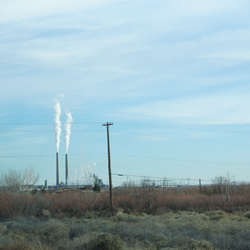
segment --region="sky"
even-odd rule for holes
[[[56,184],[56,152],[59,152],[60,172],[60,181],[65,182],[65,154],[68,149],[69,171],[69,183],[85,184],[90,181],[93,173],[108,184],[107,143],[107,127],[101,125],[109,121],[114,124],[109,127],[112,175],[114,187],[127,182],[139,182],[144,178],[173,180],[181,184],[184,180],[198,184],[198,179],[207,184],[219,176],[229,176],[231,181],[250,182],[250,31],[249,0],[188,0],[154,0],[87,0],[83,1],[77,0],[22,0],[0,0],[0,83],[1,89],[0,108],[0,163],[1,171],[12,169],[20,170],[32,167],[40,176],[39,183],[43,184],[46,179],[50,185]],[[55,124],[55,106],[58,102],[62,113]],[[72,117],[71,127],[64,128],[69,113]],[[61,132],[60,137],[54,129],[59,125]],[[66,134],[71,137],[65,140]]]

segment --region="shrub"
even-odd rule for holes
[[[121,239],[117,236],[111,234],[105,233],[99,234],[93,233],[93,234],[86,236],[86,235],[79,237],[76,238],[70,243],[65,247],[68,249],[72,249],[72,250],[76,249],[95,250],[122,250],[123,248],[123,243]]]
[[[213,250],[214,248],[213,244],[207,241],[202,241],[191,239],[188,241],[187,248],[187,249],[200,250]]]
[[[93,191],[98,192],[102,191],[101,190],[101,187],[97,184],[95,184],[93,188]]]
[[[32,235],[39,238],[43,244],[53,246],[63,245],[64,242],[69,239],[69,230],[66,224],[57,220],[51,220],[44,222],[43,222],[33,229]]]
[[[79,224],[72,224],[70,228],[69,235],[69,236],[71,240],[75,238],[79,237],[87,233],[87,223],[86,225],[82,223],[77,223]]]
[[[1,250],[32,250],[34,249],[31,244],[32,243],[27,242],[23,240],[15,240],[17,241],[12,241],[12,242],[6,245],[2,248],[1,246],[0,249]]]
[[[1,203],[0,210],[0,217],[4,218],[9,217],[11,217],[13,212],[13,207],[12,209],[13,203],[12,195],[8,193],[0,193],[0,205]]]
[[[106,250],[119,250],[123,249],[121,239],[117,236],[111,234],[105,233],[100,235],[99,235],[95,238],[89,241],[85,249],[92,250],[101,250],[99,249]]]
[[[123,209],[124,212],[130,214],[139,214],[143,213],[155,215],[162,214],[171,211],[177,212],[182,211],[195,211],[200,213],[213,210],[222,210],[226,212],[246,211],[250,211],[250,191],[249,186],[235,187],[234,193],[231,194],[228,202],[224,199],[222,195],[199,193],[197,189],[188,187],[182,188],[159,188],[143,186],[144,187],[133,187],[114,189],[113,204],[115,209]],[[104,216],[110,216],[109,192],[82,192],[78,190],[67,190],[59,194],[43,193],[39,192],[35,194],[23,193],[16,193],[12,194],[6,193],[0,193],[0,217],[8,218],[20,216],[53,217],[61,218],[65,216],[75,217]]]
[[[224,211],[218,210],[211,210],[213,211],[208,211],[204,213],[210,220],[218,220],[222,219],[222,218],[227,216],[227,215]]]
[[[249,211],[245,213],[244,214],[243,216],[249,219],[250,219],[250,211]]]

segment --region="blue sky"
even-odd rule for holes
[[[92,172],[108,183],[107,162],[106,129],[101,123],[113,122],[110,131],[112,170],[114,174],[121,173],[125,176],[113,175],[114,186],[129,180],[140,180],[139,176],[165,178],[210,180],[218,176],[229,176],[236,181],[250,181],[250,71],[250,19],[249,15],[250,3],[246,0],[212,0],[208,1],[194,0],[157,0],[153,1],[109,0],[46,0],[42,1],[32,0],[1,0],[0,5],[0,75],[1,91],[0,108],[0,162],[2,170],[32,167],[40,174],[40,183],[47,179],[49,184],[55,184],[56,179],[55,160],[56,147],[54,125],[54,101],[58,98],[62,112],[61,118],[62,130],[59,153],[60,157],[60,180],[64,182],[64,156],[65,152],[64,125],[66,118],[66,112],[71,112],[73,119],[69,149],[69,176],[71,183],[84,182]]]

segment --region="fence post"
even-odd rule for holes
[[[171,238],[170,229],[168,229],[168,243],[172,242],[171,241]]]
[[[225,247],[225,235],[223,231],[222,233],[222,244],[223,250],[227,249]]]
[[[123,235],[125,235],[124,224],[122,227],[122,238],[126,237]]]
[[[147,227],[145,230],[145,242],[147,242],[147,235],[148,231],[147,233]]]

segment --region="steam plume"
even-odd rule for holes
[[[71,125],[73,120],[72,116],[70,112],[67,112],[66,115],[67,119],[65,125],[65,139],[66,155],[68,152],[69,144],[70,140],[71,130]]]
[[[61,123],[60,119],[61,113],[61,108],[60,104],[58,100],[55,100],[55,107],[54,105],[55,113],[55,121],[54,119],[55,125],[56,141],[56,152],[59,152],[60,139],[61,133]]]

